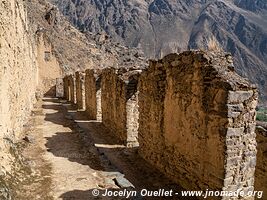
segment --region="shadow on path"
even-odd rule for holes
[[[99,122],[87,120],[87,115],[83,112],[77,112],[74,107],[64,101],[55,99],[45,99],[45,104],[42,108],[49,110],[46,113],[45,120],[71,129],[71,132],[58,132],[51,136],[46,138],[47,141],[45,145],[47,147],[47,151],[51,152],[54,156],[67,158],[69,161],[79,163],[83,165],[88,165],[89,167],[102,173],[102,175],[110,178],[112,174],[120,174],[125,177],[126,180],[133,184],[136,190],[146,189],[151,190],[165,189],[168,190],[172,189],[175,191],[179,191],[183,190],[181,187],[171,181],[164,175],[143,159],[138,155],[136,150],[132,149],[128,149],[124,146],[118,143],[117,139]],[[61,198],[65,200],[73,199],[77,200],[104,199],[117,199],[113,197],[96,197],[92,195],[92,189],[85,191],[75,190],[67,192],[61,195]],[[183,199],[175,197],[156,198],[154,197],[149,199]],[[119,188],[122,188],[117,190],[122,190],[126,187],[122,184],[118,184],[112,179]],[[139,197],[131,198],[133,199],[147,199]],[[101,189],[103,194],[105,189]],[[119,199],[126,199],[125,198],[117,198]],[[108,189],[109,187],[104,187]]]

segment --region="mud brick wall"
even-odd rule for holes
[[[85,74],[82,72],[76,72],[75,74],[75,78],[76,94],[76,100],[78,109],[85,109],[85,88],[84,84],[85,80]]]
[[[140,145],[139,154],[186,189],[203,189],[234,190],[241,189],[245,191],[253,189],[256,154],[255,125],[255,109],[257,102],[257,90],[233,71],[233,66],[231,57],[222,53],[214,53],[193,52],[189,51],[179,55],[175,54],[168,55],[162,60],[151,62],[149,68],[142,73],[139,82],[139,140]]]
[[[138,120],[139,116],[138,109],[138,99],[137,84],[140,71],[133,71],[125,73],[121,73],[112,68],[107,69],[103,70],[102,75],[101,87],[102,95],[102,100],[101,98],[102,106],[102,111],[103,123],[105,126],[110,128],[113,132],[123,143],[128,145],[129,147],[138,145],[137,140]]]
[[[97,74],[94,69],[89,69],[84,73],[86,73],[85,78],[85,96],[86,112],[89,118],[89,119],[93,120],[102,121],[101,101],[101,75]]]
[[[255,190],[258,191],[263,191],[263,198],[261,199],[266,199],[267,197],[267,131],[261,127],[257,127],[256,131],[257,137],[256,136],[257,142],[257,160],[255,176]]]
[[[64,98],[64,86],[63,79],[61,78],[57,78],[56,81],[56,97],[62,98],[63,96]]]

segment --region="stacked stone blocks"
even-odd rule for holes
[[[204,190],[208,189],[230,191],[243,190],[245,193],[254,189],[254,176],[256,161],[256,155],[255,112],[258,96],[256,87],[235,73],[231,56],[225,53],[215,52],[189,51],[181,54],[171,54],[158,61],[150,61],[149,67],[144,70],[136,70],[108,68],[101,70],[86,70],[85,81],[85,89],[86,109],[89,119],[102,119],[102,123],[123,143],[129,147],[139,146],[139,154],[149,162],[186,189],[195,190]],[[64,89],[70,88],[66,93],[65,97],[72,93],[72,75],[63,80],[70,85]],[[248,196],[243,199],[250,199]]]
[[[85,81],[85,96],[86,112],[88,116],[89,119],[92,120],[102,121],[102,117],[101,100],[101,74],[98,74],[95,70],[91,69],[87,69],[89,70],[86,70]]]
[[[85,82],[84,84],[85,80],[85,74],[82,72],[76,72],[75,75],[75,80],[76,94],[76,98],[77,108],[81,110],[84,110],[85,108]]]

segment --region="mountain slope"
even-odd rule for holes
[[[267,92],[266,90],[267,84],[267,0],[189,0],[187,1],[179,0],[86,0],[49,0],[53,3],[58,6],[64,15],[68,17],[71,22],[82,31],[97,32],[105,31],[109,35],[116,41],[131,47],[139,47],[144,51],[146,56],[150,58],[159,58],[171,52],[178,52],[189,49],[201,48],[206,49],[209,38],[214,36],[219,42],[223,49],[232,53],[235,58],[235,64],[238,73],[249,78],[253,82],[259,85],[261,92],[261,97],[267,98]]]
[[[42,32],[45,38],[52,44],[54,52],[64,73],[68,74],[76,71],[80,69],[83,70],[89,68],[119,67],[137,68],[146,66],[145,60],[142,57],[142,52],[137,49],[129,49],[119,44],[113,43],[106,34],[98,33],[99,34],[82,33],[70,24],[68,20],[60,13],[56,7],[46,1],[31,0],[26,2],[28,13],[28,17],[33,30],[37,33]]]

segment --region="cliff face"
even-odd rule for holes
[[[144,1],[138,0],[123,1],[123,0],[104,1],[92,0],[49,0],[57,5],[64,15],[66,15],[73,24],[83,31],[98,32],[104,31],[115,40],[132,47],[139,47],[144,51],[146,56],[150,58],[159,58],[171,52],[178,52],[189,49],[194,49],[199,48],[203,49],[207,48],[208,38],[214,36],[219,42],[223,49],[233,54],[237,72],[241,75],[249,78],[252,82],[257,83],[260,87],[261,92],[260,97],[267,98],[266,89],[267,70],[266,67],[267,61],[266,57],[267,51],[267,21],[265,20],[267,15],[267,2],[263,0],[251,1],[253,0],[218,0],[214,1],[206,0],[192,0],[188,1],[176,0],[148,0]]]
[[[251,11],[257,12],[265,9],[266,11],[267,9],[267,2],[264,0],[234,0],[235,5],[236,5],[241,8]]]
[[[27,18],[27,14],[24,5],[22,1],[10,0],[2,0],[0,3],[0,53],[1,57],[0,62],[0,137],[0,176],[3,172],[11,170],[9,164],[12,159],[9,153],[9,148],[22,130],[23,126],[26,122],[35,101],[35,92],[38,80],[37,73],[38,64],[37,59],[36,42],[32,36],[32,31],[29,26]]]

